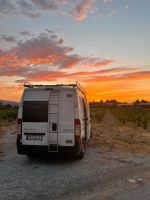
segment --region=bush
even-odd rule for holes
[[[0,119],[1,121],[6,120],[11,121],[16,119],[17,118],[17,114],[18,110],[17,108],[11,108],[13,107],[7,108],[5,106],[5,108],[1,106],[0,109]]]
[[[91,108],[92,118],[93,116],[96,120],[101,121],[105,113],[106,109],[105,107],[100,107],[98,108]]]
[[[115,117],[123,124],[130,122],[137,124],[137,126],[142,126],[145,130],[148,126],[148,123],[150,123],[150,110],[145,107],[143,107],[139,105],[140,106],[132,106],[118,107],[112,108],[112,111]]]

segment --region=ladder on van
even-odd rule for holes
[[[59,99],[59,95],[50,95],[49,102],[49,139],[48,152],[58,152],[58,113]]]

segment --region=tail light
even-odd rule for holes
[[[17,122],[17,139],[22,139],[22,119],[18,119]]]
[[[81,124],[79,119],[75,119],[75,140],[80,140],[81,134]]]

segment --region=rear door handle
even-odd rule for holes
[[[52,131],[56,131],[57,129],[57,124],[56,123],[52,123]]]
[[[88,116],[87,118],[84,118],[84,120],[88,120]]]

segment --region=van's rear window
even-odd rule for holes
[[[23,122],[48,122],[48,101],[24,101],[23,104]]]

